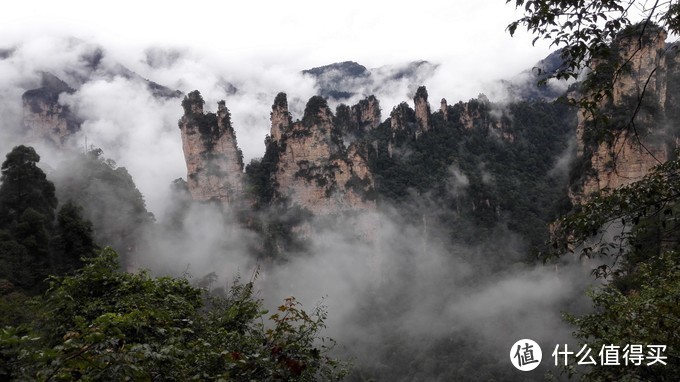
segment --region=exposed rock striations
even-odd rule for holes
[[[347,144],[361,138],[381,124],[381,112],[379,102],[375,97],[371,95],[351,107],[344,104],[337,105],[334,121],[335,127],[342,132],[344,143]]]
[[[68,137],[80,128],[80,122],[71,111],[68,105],[59,104],[59,98],[62,93],[70,94],[75,91],[64,82],[55,76],[44,71],[40,88],[29,90],[22,95],[23,107],[23,120],[24,126],[30,139],[46,140],[60,147],[65,143]]]
[[[217,113],[204,113],[203,109],[204,101],[198,91],[193,91],[186,96],[183,101],[184,115],[179,121],[185,158],[187,166],[187,184],[193,199],[199,201],[218,201],[225,205],[233,204],[241,199],[243,188],[243,160],[241,150],[238,148],[235,133],[231,124],[230,114],[223,100],[218,103]]]
[[[628,34],[620,36],[612,46],[613,56],[610,60],[600,60],[595,63],[595,70],[605,76],[616,77],[611,96],[605,98],[598,104],[598,112],[608,123],[593,122],[592,113],[579,113],[577,131],[579,181],[570,190],[571,203],[580,203],[592,193],[603,190],[616,188],[640,180],[655,166],[668,160],[676,144],[677,130],[677,116],[673,117],[679,107],[674,93],[680,86],[680,76],[674,70],[680,60],[674,51],[666,49],[666,32],[653,26],[643,33],[632,28]],[[615,74],[610,74],[622,66],[623,70]]]
[[[393,139],[398,132],[405,131],[411,134],[415,137],[416,132],[418,129],[414,110],[410,108],[406,102],[403,102],[396,106],[395,106],[390,115],[390,125]]]
[[[362,100],[358,104],[351,106],[353,124],[359,129],[366,131],[376,128],[381,122],[381,112],[378,100],[372,95]]]
[[[426,89],[423,85],[417,89],[414,99],[415,113],[416,119],[418,123],[418,128],[416,131],[416,139],[421,134],[426,131],[430,131],[430,113],[431,115],[430,106],[428,100],[428,94]]]
[[[374,182],[366,160],[365,148],[353,143],[346,146],[342,135],[349,133],[338,125],[324,98],[317,96],[311,98],[306,106],[303,119],[293,122],[289,112],[286,94],[280,93],[276,96],[271,113],[271,133],[266,142],[266,152],[264,158],[252,166],[259,166],[264,180],[257,191],[263,195],[252,195],[258,206],[271,205],[301,208],[314,216],[338,215],[350,211],[375,210]],[[217,113],[203,113],[204,102],[198,91],[190,92],[183,102],[184,115],[179,121],[188,174],[187,184],[193,200],[202,201],[217,200],[228,206],[245,199],[242,154],[238,148],[229,113],[223,101],[219,103]],[[347,121],[356,130],[370,129],[379,122],[379,106],[375,97],[369,97],[358,105],[345,108],[349,113]]]
[[[440,105],[440,111],[442,114],[443,119],[444,121],[448,121],[448,106],[447,102],[445,98],[442,98]]]
[[[414,99],[414,104],[415,110],[410,108],[408,104],[403,102],[396,106],[392,111],[390,115],[390,121],[393,138],[399,131],[405,131],[416,139],[424,132],[431,130],[431,126],[430,122],[431,114],[430,106],[428,102],[428,95],[425,86],[420,86],[417,90]]]
[[[352,143],[345,149],[341,130],[334,122],[334,118],[324,98],[318,96],[312,97],[307,104],[302,120],[290,123],[285,94],[280,93],[276,98],[272,113],[272,133],[267,148],[267,153],[278,152],[277,162],[271,179],[277,186],[275,201],[286,202],[291,206],[300,206],[317,216],[324,215],[332,215],[354,210],[375,210],[375,205],[373,180],[361,148]]]
[[[288,107],[287,98],[285,93],[278,93],[275,99],[270,117],[271,125],[271,138],[275,141],[279,142],[282,138],[285,131],[286,133],[290,128],[292,124],[292,119],[290,114],[288,111]]]

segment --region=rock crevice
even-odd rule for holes
[[[184,114],[179,121],[183,147],[187,168],[187,185],[193,199],[197,201],[217,201],[226,205],[236,203],[241,199],[243,192],[243,157],[241,151],[238,147],[236,137],[231,122],[231,117],[224,101],[219,101],[216,113],[203,113],[204,100],[198,91],[193,91],[186,96],[182,103]]]
[[[654,26],[643,32],[633,29],[627,34],[621,36],[612,44],[613,58],[594,60],[594,71],[605,76],[614,70],[610,77],[614,79],[612,93],[599,102],[595,120],[592,113],[579,112],[576,132],[577,136],[577,156],[585,165],[578,181],[570,188],[570,198],[573,204],[580,204],[595,192],[618,188],[642,179],[653,167],[670,159],[671,152],[677,145],[677,115],[673,115],[679,105],[667,102],[677,97],[671,89],[680,88],[680,76],[674,69],[680,61],[676,52],[665,48],[666,32]],[[602,123],[603,116],[607,123]]]

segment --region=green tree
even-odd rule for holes
[[[676,329],[680,326],[680,253],[668,250],[652,260],[638,263],[635,272],[641,282],[632,289],[624,292],[613,283],[590,292],[596,312],[582,316],[567,315],[567,320],[576,327],[575,336],[597,354],[605,346],[614,345],[619,347],[622,355],[626,345],[642,345],[645,357],[649,350],[646,345],[665,345],[665,349],[661,354],[665,359],[666,365],[659,363],[647,365],[652,361],[644,360],[641,366],[626,365],[623,359],[620,366],[594,366],[585,372],[582,379],[597,381],[677,381],[680,364],[680,338]],[[569,366],[569,372],[573,374],[575,370]]]
[[[328,340],[318,336],[326,316],[322,309],[308,315],[291,297],[266,321],[261,301],[253,297],[253,283],[243,284],[236,282],[226,297],[206,296],[203,290],[191,286],[187,280],[167,277],[155,278],[144,272],[132,274],[119,271],[116,253],[108,247],[97,257],[88,260],[85,266],[74,275],[52,278],[50,288],[44,297],[38,299],[36,318],[27,325],[7,327],[0,331],[0,378],[20,380],[116,380],[169,381],[203,380],[268,381],[309,381],[340,380],[344,374],[343,365],[328,356]]]
[[[641,80],[643,84],[634,98],[632,106],[623,111],[614,112],[601,108],[613,99],[615,85],[620,78],[629,73],[635,62],[644,62],[650,58],[641,56],[645,54],[645,45],[654,40],[665,40],[667,31],[676,35],[680,30],[680,1],[608,0],[506,0],[506,3],[514,3],[517,8],[524,9],[524,16],[508,25],[507,29],[512,36],[520,25],[535,36],[534,43],[540,39],[548,40],[550,45],[560,49],[563,64],[553,71],[546,73],[538,68],[542,84],[551,78],[562,79],[580,79],[585,74],[579,85],[580,91],[566,94],[565,98],[570,102],[577,105],[589,120],[588,130],[595,130],[594,134],[600,136],[613,134],[607,129],[617,123],[629,130],[641,146],[640,137],[644,135],[644,127],[638,126],[645,118],[646,106],[654,96],[647,88],[657,75],[658,63],[663,62],[663,58],[652,58],[656,64]],[[663,51],[657,53],[663,56],[670,52],[677,52],[677,45],[671,44]],[[619,41],[626,49],[620,49]]]
[[[14,148],[6,157],[1,169],[0,202],[0,261],[3,265],[0,276],[16,286],[26,290],[37,291],[40,287],[41,282],[50,272],[50,241],[57,202],[54,185],[47,179],[45,174],[37,165],[40,158],[33,148],[21,145]]]
[[[591,67],[592,61],[609,56],[611,45],[617,37],[629,27],[642,21],[642,34],[645,28],[659,26],[671,33],[678,33],[680,29],[680,5],[679,1],[606,0],[506,0],[506,3],[514,3],[517,8],[524,9],[524,15],[519,19],[509,24],[507,29],[512,36],[520,26],[524,26],[527,31],[535,35],[534,43],[540,39],[549,41],[550,45],[560,49],[564,64],[553,73],[543,73],[549,78],[565,79],[570,78],[576,79],[584,68]]]
[[[92,223],[82,217],[82,208],[77,205],[72,201],[69,201],[60,208],[57,217],[57,222],[52,240],[54,271],[58,274],[69,272],[82,267],[82,258],[94,257],[97,246],[94,241]]]
[[[553,241],[554,255],[559,256],[568,250],[587,258],[600,259],[602,263],[593,270],[594,274],[604,279],[605,285],[590,292],[596,309],[594,313],[582,316],[568,316],[568,321],[576,326],[575,334],[582,344],[598,351],[604,345],[615,345],[623,347],[628,344],[651,345],[666,345],[667,367],[626,366],[616,367],[597,365],[585,370],[578,370],[586,380],[643,380],[674,381],[680,371],[680,338],[676,332],[680,322],[680,251],[680,221],[677,217],[680,191],[680,158],[658,166],[640,181],[605,194],[597,195],[570,215],[559,220],[555,228],[555,236]],[[567,371],[572,374],[576,371],[571,365]]]
[[[54,212],[57,205],[54,185],[47,179],[45,173],[36,165],[40,161],[40,157],[33,148],[21,145],[14,148],[7,156],[1,167],[0,186],[0,228],[7,228],[17,224],[21,217],[27,209],[31,208],[37,213],[44,216],[47,222],[52,222],[54,218]]]

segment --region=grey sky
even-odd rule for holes
[[[346,60],[354,60],[368,67],[375,67],[390,63],[424,59],[436,62],[456,63],[454,68],[462,77],[470,79],[496,78],[520,71],[546,55],[547,47],[532,48],[528,37],[510,38],[504,29],[517,13],[503,0],[403,1],[377,2],[350,0],[328,3],[308,0],[239,2],[217,1],[176,2],[172,1],[135,1],[99,2],[75,0],[58,2],[49,1],[15,2],[6,5],[0,17],[0,42],[4,44],[33,35],[67,33],[83,39],[100,42],[112,49],[129,52],[140,51],[150,44],[169,46],[188,46],[210,52],[219,58],[233,62],[251,62],[255,60],[266,66],[292,65],[300,69]]]
[[[47,71],[59,75],[77,67],[79,54],[88,47],[74,45],[61,37],[76,37],[84,42],[103,45],[107,60],[119,62],[147,78],[183,92],[199,89],[205,98],[207,110],[214,110],[217,100],[226,99],[246,161],[264,154],[264,137],[269,131],[269,114],[274,97],[278,91],[287,91],[293,118],[300,118],[305,102],[315,91],[313,81],[299,75],[301,70],[340,61],[353,60],[371,68],[425,59],[440,66],[426,82],[432,106],[436,107],[444,96],[450,104],[492,91],[494,80],[511,77],[528,68],[549,53],[547,46],[532,47],[530,38],[525,33],[511,39],[504,27],[519,14],[503,0],[396,1],[376,2],[349,0],[339,2],[293,1],[228,2],[222,1],[135,1],[99,2],[75,0],[56,2],[50,1],[12,2],[5,5],[0,16],[0,49],[21,46],[20,51],[0,68],[0,84],[6,89],[2,97],[8,109],[15,110],[14,119],[5,118],[5,125],[17,119],[20,112],[20,94],[36,85],[37,71]],[[105,154],[129,169],[154,212],[158,213],[167,191],[165,187],[171,180],[186,174],[176,122],[182,113],[178,100],[159,101],[151,98],[133,82],[118,78],[113,80],[97,80],[83,87],[74,96],[62,98],[86,120],[77,141],[83,144],[85,140],[103,149]],[[397,103],[412,100],[413,95],[402,86],[377,94],[385,119]],[[149,66],[144,55],[151,46],[162,52],[178,52],[179,58],[165,66]],[[233,95],[225,93],[226,82],[237,85],[240,93]]]

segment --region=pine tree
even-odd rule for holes
[[[82,217],[82,208],[74,203],[73,201],[69,201],[60,208],[57,217],[57,222],[52,240],[51,246],[53,254],[53,269],[55,273],[60,274],[68,273],[74,270],[81,268],[83,264],[82,259],[95,257],[97,247],[94,241],[92,223]]]
[[[50,253],[49,248],[57,202],[54,185],[47,179],[45,174],[37,165],[40,158],[33,148],[21,145],[16,147],[8,154],[1,168],[0,203],[0,262],[3,266],[0,277],[7,279],[15,285],[27,290],[35,290],[50,271]]]
[[[0,228],[8,228],[17,224],[20,218],[29,207],[39,214],[43,215],[48,222],[53,222],[57,202],[54,185],[47,179],[45,174],[37,165],[41,158],[32,147],[22,145],[16,147],[8,154],[1,168],[0,205]]]

